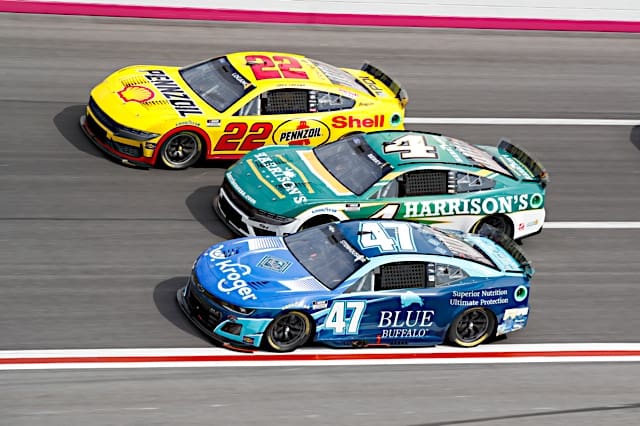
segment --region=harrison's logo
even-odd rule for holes
[[[154,92],[150,89],[146,87],[134,85],[135,86],[126,86],[121,90],[117,92],[121,99],[125,102],[135,102],[142,103],[146,102],[150,100],[154,97]]]
[[[295,119],[286,122],[279,126],[273,134],[273,140],[275,144],[302,145],[319,145],[329,140],[330,132],[329,127],[320,121],[309,119]]]

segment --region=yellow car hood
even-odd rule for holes
[[[181,78],[178,67],[139,65],[125,68],[114,73],[93,89],[91,95],[99,107],[116,122],[140,129],[147,129],[155,124],[169,120],[185,120],[192,116],[203,116],[205,109],[212,109],[192,91]]]

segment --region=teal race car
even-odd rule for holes
[[[244,236],[263,236],[286,235],[320,224],[341,220],[369,218],[411,220],[438,227],[473,232],[485,224],[493,226],[515,240],[541,232],[545,218],[545,190],[549,177],[543,166],[524,150],[505,140],[501,140],[497,147],[472,145],[460,140],[434,133],[411,131],[380,131],[369,133],[360,133],[314,148],[298,146],[272,146],[260,148],[246,155],[226,171],[224,180],[213,202],[214,208],[220,217],[231,229]]]

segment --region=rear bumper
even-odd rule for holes
[[[149,168],[153,166],[153,158],[145,157],[142,156],[138,157],[131,156],[117,150],[114,146],[115,143],[107,139],[103,139],[94,132],[89,124],[89,120],[93,120],[93,118],[88,118],[86,114],[80,117],[80,125],[82,129],[87,136],[99,149],[110,157],[130,166],[145,168]]]

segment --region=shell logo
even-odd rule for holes
[[[146,102],[154,98],[154,92],[149,88],[142,86],[134,85],[132,86],[126,86],[121,90],[117,92],[121,99],[125,102],[132,102],[130,101],[141,103]]]
[[[297,119],[287,121],[280,125],[272,135],[274,144],[281,145],[287,144],[290,145],[319,145],[328,141],[330,136],[330,130],[328,126],[321,121],[310,119]]]

